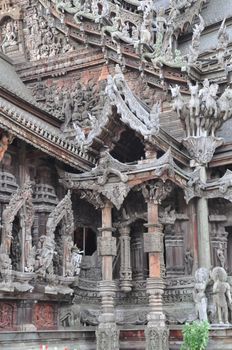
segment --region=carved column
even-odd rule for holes
[[[144,257],[143,248],[142,236],[141,231],[135,231],[137,232],[133,232],[133,234],[131,244],[132,262],[132,266],[133,280],[143,280],[144,278],[144,266],[143,261]]]
[[[131,253],[130,240],[131,242],[130,233],[130,226],[119,227],[120,237],[121,256],[120,269],[120,286],[122,291],[126,292],[130,292],[132,288],[132,279],[131,258]]]
[[[148,232],[144,234],[144,248],[145,252],[149,253],[149,277],[147,280],[147,293],[149,296],[149,306],[148,323],[145,331],[146,341],[146,350],[169,350],[168,341],[169,332],[165,324],[165,316],[163,312],[163,305],[162,298],[164,291],[164,285],[162,277],[161,264],[161,257],[163,253],[162,244],[163,238],[162,227],[159,223],[158,218],[158,204],[162,199],[165,193],[165,192],[162,188],[163,184],[159,183],[149,189],[150,192],[147,198],[147,204],[148,224],[146,225],[148,228]],[[161,191],[162,195],[160,196]]]
[[[113,228],[112,227],[112,207],[111,203],[107,202],[105,206],[102,210],[102,228],[100,229],[101,235],[98,239],[98,252],[102,259],[102,281],[99,283],[100,291],[102,312],[99,318],[99,324],[98,328],[96,332],[97,342],[97,350],[119,350],[119,332],[116,325],[115,321],[114,302],[116,287],[115,283],[113,280],[112,270],[113,258],[116,254],[116,239],[112,235]]]
[[[209,215],[208,207],[208,203],[207,199],[203,198],[199,198],[197,204],[197,212],[198,234],[198,245],[199,263],[199,267],[204,267],[210,269],[211,267],[210,241],[209,230],[209,223],[208,219]],[[201,166],[200,171],[200,180],[204,183],[206,183],[207,177],[206,172],[206,168],[203,166]]]

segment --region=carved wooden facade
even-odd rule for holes
[[[212,323],[232,321],[227,311],[230,300],[230,282],[232,274],[232,224],[231,119],[232,115],[231,62],[231,25],[232,11],[225,20],[223,14],[227,4],[223,0],[218,14],[210,1],[198,0],[179,0],[155,2],[151,1],[123,0],[120,5],[115,1],[12,0],[0,2],[0,160],[0,213],[1,217],[0,266],[0,331],[17,330],[55,330],[94,326],[98,350],[119,350],[119,340],[128,329],[140,329],[146,349],[168,350],[169,324],[175,327],[198,318],[207,319]],[[209,19],[217,16],[218,20],[212,24]]]

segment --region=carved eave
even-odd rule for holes
[[[212,181],[202,182],[199,177],[199,173],[198,175],[196,170],[195,174],[191,177],[193,178],[188,182],[188,186],[185,191],[185,198],[188,203],[192,198],[198,197],[201,198],[205,198],[209,199],[214,198],[223,198],[231,202],[232,202],[232,171],[228,170],[227,170],[224,176],[216,180]]]
[[[185,151],[179,150],[182,148],[180,142],[172,137],[161,128],[159,124],[159,115],[152,125],[151,122],[151,110],[136,97],[130,89],[126,82],[122,73],[118,73],[113,77],[108,77],[110,78],[106,89],[108,97],[102,112],[102,116],[96,128],[92,130],[88,136],[86,144],[90,153],[97,154],[104,144],[111,148],[116,135],[119,135],[122,130],[127,127],[133,130],[144,139],[144,141],[154,145],[156,148],[166,152],[171,146],[173,157],[184,165],[189,166],[190,158]]]
[[[218,149],[216,150],[214,155],[213,158],[209,164],[209,167],[217,167],[221,166],[230,165],[232,161],[231,162],[232,156],[232,142],[228,143],[226,143]]]
[[[97,66],[105,64],[106,61],[102,52],[101,48],[96,48],[90,51],[83,46],[82,52],[73,50],[73,52],[66,54],[59,55],[53,58],[49,58],[49,62],[46,58],[36,61],[36,66],[32,65],[31,62],[16,65],[17,72],[24,83],[38,80],[38,78],[52,78],[55,76],[63,76],[71,72],[82,69],[86,69]]]
[[[228,77],[232,70],[232,65],[226,66],[221,65],[218,60],[215,56],[216,52],[216,47],[210,51],[204,52],[200,55],[196,64],[189,69],[189,77],[193,80],[202,81],[207,78],[211,81],[219,84],[223,84],[228,83]],[[227,49],[227,53],[225,57],[225,62],[229,62],[231,57],[232,46],[231,42]]]
[[[122,163],[114,159],[109,153],[105,151],[99,163],[92,171],[81,174],[76,174],[64,172],[60,174],[60,182],[67,188],[79,191],[91,191],[102,195],[112,202],[113,205],[119,210],[124,200],[132,188],[140,185],[145,182],[156,179],[162,179],[162,181],[170,180],[183,190],[187,187],[192,175],[184,171],[176,165],[172,157],[170,148],[163,156],[158,159],[141,161],[134,165]]]
[[[12,134],[46,153],[73,167],[83,171],[89,170],[93,165],[93,158],[83,152],[75,145],[71,142],[66,141],[59,128],[59,122],[37,107],[34,108],[33,105],[9,92],[3,88],[0,88],[0,114],[1,112],[0,126],[4,129],[9,130]]]

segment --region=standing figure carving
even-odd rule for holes
[[[227,27],[226,29],[225,20],[227,19],[224,19],[222,23],[218,32],[218,36],[217,37],[218,41],[217,48],[217,56],[218,62],[220,65],[224,65],[226,50],[229,43],[229,36],[227,32]]]
[[[209,279],[209,271],[205,268],[199,268],[195,273],[195,282],[193,294],[193,299],[195,303],[195,307],[197,318],[201,321],[206,321],[208,320],[207,311],[207,307],[208,303],[207,298],[205,294],[206,289]]]
[[[73,99],[70,94],[70,93],[67,92],[65,95],[63,103],[62,110],[65,120],[62,126],[62,130],[65,130],[69,125],[72,119],[73,107]]]
[[[200,132],[199,128],[200,126],[200,119],[199,115],[200,111],[200,104],[199,91],[199,87],[198,83],[195,85],[193,85],[189,82],[188,84],[191,95],[191,96],[188,107],[190,112],[190,122],[191,132],[192,136],[199,136]]]
[[[39,249],[37,251],[37,270],[36,272],[43,277],[45,277],[46,273],[53,274],[53,257],[55,253],[55,244],[54,239],[53,237],[45,236],[41,236],[40,239]]]
[[[186,113],[185,109],[185,103],[180,91],[180,86],[176,85],[173,87],[170,86],[172,98],[173,98],[173,105],[172,109],[177,112],[177,114],[180,119],[184,124],[184,126],[186,130],[187,137],[189,137],[191,135],[190,124],[190,119],[188,113]]]
[[[184,257],[186,269],[187,275],[191,275],[192,274],[193,266],[193,257],[192,253],[188,248],[185,253],[185,259]]]
[[[223,245],[220,243],[218,248],[216,252],[218,260],[219,260],[219,263],[222,268],[225,269],[225,256],[224,252]]]
[[[82,256],[83,252],[84,251],[80,251],[78,247],[75,244],[72,249],[72,256],[71,258],[72,264],[74,271],[74,275],[76,275],[76,276],[80,274],[80,268],[82,260],[83,254]]]
[[[212,277],[214,284],[213,286],[214,304],[216,308],[217,316],[217,322],[220,324],[224,324],[222,323],[229,324],[228,309],[229,307],[231,309],[232,304],[232,300],[231,295],[229,282],[228,284],[227,279],[227,274],[225,270],[221,267],[215,267],[212,272]]]
[[[13,139],[11,135],[7,132],[3,132],[1,136],[0,143],[0,162],[1,162],[3,158],[5,153],[7,150],[9,145],[12,141]]]
[[[193,28],[193,32],[192,41],[191,45],[189,49],[190,53],[188,56],[188,63],[190,66],[195,64],[198,58],[200,51],[200,38],[205,26],[204,20],[200,14],[199,16],[200,22]]]

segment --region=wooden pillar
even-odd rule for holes
[[[199,267],[203,267],[209,269],[211,268],[211,256],[210,247],[209,224],[209,219],[208,202],[206,198],[199,198],[197,204],[197,212],[198,234],[198,247],[199,263]],[[206,182],[207,178],[206,170],[204,166],[202,166],[200,170],[200,180],[204,183]]]
[[[101,300],[101,314],[99,317],[99,324],[98,328],[96,332],[97,344],[97,350],[119,350],[119,332],[116,325],[115,321],[114,302],[115,297],[116,287],[115,281],[113,281],[113,275],[112,270],[113,262],[113,258],[116,254],[116,238],[112,236],[113,229],[112,226],[112,207],[111,203],[107,201],[102,211],[102,228],[99,229],[101,235],[98,239],[98,253],[102,258],[102,281],[99,283]]]
[[[131,257],[131,251],[130,240],[131,242],[130,233],[130,226],[126,225],[127,226],[123,226],[119,228],[120,236],[120,247],[121,251],[120,258],[120,286],[122,291],[126,292],[130,292],[132,288],[132,278]]]
[[[103,247],[103,243],[104,244],[108,242],[110,243],[112,239],[112,207],[111,203],[108,202],[102,210],[102,228],[100,229],[101,233],[101,240],[102,246],[104,250],[106,246]],[[107,255],[107,254],[112,252],[108,251],[110,252],[103,251],[104,254],[100,254],[102,255],[102,279],[105,280],[111,281],[113,277],[112,271],[113,255]],[[109,245],[108,248],[110,248]]]
[[[188,205],[189,226],[189,233],[191,240],[190,244],[190,248],[192,247],[191,251],[192,249],[194,261],[193,262],[193,272],[195,272],[198,268],[199,264],[198,249],[198,228],[197,217],[196,202],[194,198]]]
[[[149,200],[147,203],[147,209],[148,223],[147,225],[148,229],[148,233],[147,238],[151,235],[155,235],[160,238],[160,226],[158,223],[158,202],[153,200]],[[151,278],[156,277],[160,278],[161,276],[161,265],[160,252],[156,251],[157,252],[150,252],[149,255],[149,277]],[[148,245],[145,249],[149,250],[149,246]],[[148,244],[150,243],[148,240]]]
[[[146,290],[149,297],[149,304],[148,323],[145,330],[146,342],[146,350],[154,349],[157,350],[168,350],[169,348],[168,342],[169,334],[168,330],[165,324],[165,316],[163,310],[163,303],[162,298],[164,291],[164,285],[162,276],[162,272],[163,240],[162,225],[159,224],[158,211],[159,202],[164,198],[160,197],[160,193],[165,194],[164,183],[160,182],[152,185],[147,185],[145,193],[146,193],[147,209],[147,214],[148,222],[145,226],[148,228],[148,232],[144,233],[144,248],[145,252],[149,253],[149,277],[147,280]]]

